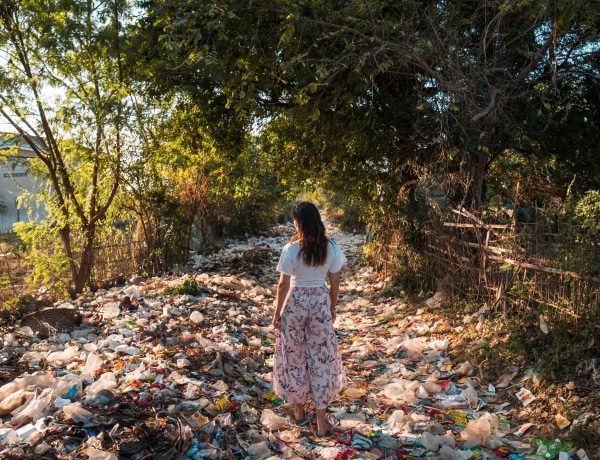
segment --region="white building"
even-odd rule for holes
[[[10,232],[16,222],[24,222],[32,220],[37,220],[45,216],[45,211],[30,201],[27,206],[19,205],[18,198],[28,192],[37,192],[41,190],[41,183],[31,174],[30,159],[36,157],[33,149],[17,135],[8,133],[0,133],[0,233]],[[18,152],[13,154],[8,151],[18,145]],[[28,211],[28,207],[34,210],[30,215]]]

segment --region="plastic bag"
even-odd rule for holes
[[[282,441],[286,443],[290,443],[294,442],[301,436],[301,432],[299,431],[297,427],[291,430],[282,431],[278,433],[278,438],[282,440]]]
[[[363,397],[365,393],[365,390],[357,387],[354,387],[350,386],[352,387],[347,387],[343,392],[346,397],[350,398],[354,398],[354,399]]]
[[[447,446],[453,448],[456,446],[456,439],[451,435],[443,434],[445,435],[438,435],[438,439],[440,444],[440,446]]]
[[[40,458],[45,454],[51,449],[51,447],[48,443],[44,442],[41,442],[35,446],[34,453]]]
[[[422,433],[420,441],[423,446],[427,449],[433,452],[437,452],[440,446],[440,442],[437,436],[434,435],[427,431]]]
[[[473,371],[474,371],[474,367],[469,361],[465,361],[454,369],[456,377],[468,376],[472,375]]]
[[[426,345],[427,339],[423,337],[418,337],[414,338],[405,340],[402,344],[407,353],[412,354],[418,354],[424,351]]]
[[[266,441],[263,441],[258,443],[252,444],[248,448],[246,452],[256,460],[266,459],[271,457],[271,452]]]
[[[198,394],[198,389],[197,385],[190,383],[188,383],[185,388],[183,392],[183,396],[185,400],[193,400],[197,398]]]
[[[437,394],[442,392],[442,387],[439,385],[434,381],[427,380],[426,382],[422,384],[422,385],[429,394]]]
[[[479,398],[477,392],[474,387],[470,384],[467,384],[467,388],[460,393],[460,395],[464,400],[468,402],[468,403],[471,408],[475,408],[478,406],[479,402]]]
[[[191,321],[196,324],[197,324],[203,321],[204,320],[204,316],[198,311],[196,310],[192,312],[190,316],[190,321]]]
[[[491,431],[493,431],[499,428],[499,418],[496,414],[488,412],[483,412],[480,418],[482,419],[486,419],[490,423],[490,427]]]
[[[82,374],[93,377],[95,377],[98,372],[101,368],[104,362],[100,356],[95,352],[90,352],[87,357],[85,366],[83,370]]]
[[[275,431],[288,424],[288,420],[283,417],[279,416],[269,409],[265,409],[262,413],[260,421],[263,426],[267,429]]]
[[[420,399],[425,399],[429,398],[429,394],[425,387],[423,385],[419,385],[419,386],[415,392],[415,396]]]
[[[53,389],[51,388],[47,388],[42,390],[37,389],[35,395],[25,404],[13,412],[13,417],[11,420],[12,426],[18,426],[29,421],[35,421],[43,417],[45,412],[49,407],[52,401]]]
[[[23,389],[19,389],[16,392],[9,395],[6,398],[0,402],[0,417],[7,415],[16,409],[24,405],[29,399],[33,397],[34,392]]]
[[[88,460],[118,460],[118,457],[113,453],[99,450],[92,447],[88,447],[78,453],[87,455]]]
[[[57,365],[64,365],[69,364],[78,359],[79,359],[80,355],[79,350],[77,346],[69,347],[62,351],[51,352],[47,357],[47,362]]]
[[[449,344],[448,340],[434,340],[429,343],[429,347],[433,350],[440,351],[438,352],[443,352],[447,350]]]
[[[82,407],[78,404],[73,403],[63,408],[63,412],[67,418],[71,419],[76,423],[89,421],[93,416],[93,414]]]
[[[100,309],[100,313],[101,313],[104,320],[112,319],[116,317],[120,314],[120,310],[118,304],[113,302],[111,302],[106,304]]]
[[[81,377],[75,374],[66,374],[55,382],[53,389],[56,396],[74,401],[81,398],[81,390],[82,388]]]
[[[476,420],[470,420],[467,426],[461,434],[465,440],[464,445],[469,448],[477,446],[482,446],[486,445],[490,436],[490,432],[491,428],[490,423],[487,419],[482,419]]]
[[[393,382],[389,384],[384,388],[382,392],[387,398],[392,399],[398,400],[402,398],[403,393],[406,391],[406,387],[404,383],[406,381],[402,380],[401,381]]]
[[[321,449],[320,449],[318,453],[319,453],[320,457],[321,458],[325,460],[332,460],[337,459],[338,453],[338,449],[335,447],[325,447]]]
[[[473,455],[470,450],[464,451],[457,451],[448,446],[442,446],[438,454],[440,460],[466,460],[471,459]]]
[[[231,413],[226,413],[224,414],[220,414],[215,417],[215,421],[222,427],[228,427],[233,425],[233,418]]]
[[[19,390],[28,390],[32,391],[36,388],[47,388],[52,386],[55,382],[55,378],[48,374],[40,374],[38,375],[27,375],[23,377],[15,379],[14,381],[0,387],[0,401],[2,401],[10,395],[14,394]]]
[[[99,379],[92,384],[86,388],[85,393],[90,396],[94,395],[103,390],[111,390],[117,388],[118,386],[114,372],[107,372],[102,374]]]
[[[392,432],[396,433],[402,431],[407,421],[405,412],[401,410],[395,410],[391,415],[385,423],[392,429]]]

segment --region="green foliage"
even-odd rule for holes
[[[317,204],[320,209],[323,209],[327,217],[331,222],[345,231],[359,233],[364,233],[365,229],[365,224],[362,218],[363,213],[360,204],[355,202],[355,197],[348,194],[349,190],[318,187],[314,188],[309,188],[309,184],[304,184],[304,190],[297,198],[298,201],[311,201]],[[290,209],[287,215],[290,215],[291,209]]]
[[[49,229],[62,245],[56,250],[63,255],[48,254],[48,259],[60,258],[58,265],[60,272],[66,260],[71,281],[69,288],[71,296],[81,291],[89,282],[93,265],[93,253],[98,223],[105,218],[120,185],[122,161],[126,147],[133,148],[124,132],[127,120],[131,119],[134,105],[126,99],[133,94],[125,85],[128,73],[123,58],[124,41],[121,21],[130,11],[126,0],[111,0],[96,2],[76,0],[43,2],[29,0],[20,2],[6,1],[0,9],[0,44],[7,57],[0,74],[0,99],[5,108],[2,114],[34,151],[38,160],[32,164],[38,177],[49,184],[36,198],[45,208],[48,218],[41,223],[39,230],[23,229],[24,240],[32,241],[25,233],[35,234]],[[55,98],[47,97],[48,89],[54,89]],[[41,272],[51,265],[41,264],[37,273]]]
[[[21,242],[18,252],[32,268],[28,274],[26,281],[33,286],[43,285],[58,297],[69,294],[69,281],[70,277],[69,270],[70,261],[64,254],[59,233],[57,228],[43,224],[38,225],[32,221],[28,222],[19,222],[15,224],[14,229]]]
[[[561,269],[585,275],[594,275],[600,271],[600,192],[593,190],[589,190],[580,197],[569,196],[563,205],[556,210],[556,216],[558,231],[555,242],[557,264]]]
[[[198,286],[195,280],[189,278],[185,280],[179,285],[171,286],[164,288],[164,295],[189,295],[196,296],[199,292]]]
[[[280,215],[287,200],[287,189],[272,172],[272,160],[262,153],[254,146],[250,145],[248,151],[238,157],[231,172],[226,180],[231,182],[231,188],[227,187],[229,204],[225,208],[229,220],[224,230],[231,235],[238,235],[246,233],[254,233],[265,230],[275,222],[276,217]]]
[[[583,232],[582,241],[590,244],[593,246],[598,246],[598,239],[600,232],[600,191],[596,190],[588,190],[581,199],[578,200],[573,210],[575,223],[581,226]]]
[[[430,209],[416,188],[406,190],[405,194],[392,203],[386,203],[383,195],[378,207],[369,208],[370,214],[364,213],[368,224],[366,234],[366,244],[363,250],[364,257],[379,270],[383,271],[392,278],[394,284],[408,293],[423,289],[430,290],[430,275],[427,271],[426,258],[423,251],[425,242],[422,236],[430,218],[429,214]]]
[[[600,119],[597,72],[599,61],[597,2],[430,2],[377,0],[340,2],[211,0],[145,0],[135,7],[126,0],[41,2],[31,0],[5,4],[0,41],[17,56],[0,70],[2,101],[17,118],[37,106],[37,119],[26,131],[40,133],[48,148],[35,167],[50,186],[40,196],[50,213],[46,226],[58,229],[75,286],[80,288],[88,278],[95,238],[120,238],[107,229],[121,221],[143,242],[147,252],[136,254],[140,268],[150,273],[163,271],[188,256],[194,227],[203,235],[205,243],[216,244],[221,237],[259,231],[283,214],[289,197],[306,188],[319,190],[329,215],[346,229],[369,229],[369,260],[396,272],[399,281],[420,275],[419,284],[428,278],[422,238],[431,219],[443,219],[446,205],[465,206],[485,220],[509,221],[505,204],[537,208],[567,197],[567,186],[577,172],[574,191],[578,197],[595,188],[599,176],[594,159]],[[589,201],[559,212],[560,231],[579,242],[572,248],[558,244],[563,263],[595,242],[592,196]],[[34,95],[49,87],[63,88],[56,104],[39,103]],[[564,231],[570,218],[582,229]],[[15,31],[21,33],[26,46],[21,49]]]

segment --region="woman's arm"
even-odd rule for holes
[[[273,327],[277,329],[280,327],[281,319],[281,311],[289,290],[290,286],[290,282],[291,276],[281,273],[279,282],[277,287],[276,304],[276,308],[272,322]]]
[[[339,291],[340,279],[340,273],[339,271],[335,273],[329,273],[330,287],[329,293],[330,299],[330,308],[332,317],[332,321],[335,322],[336,318],[336,313],[335,308],[337,303]]]

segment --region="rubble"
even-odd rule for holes
[[[319,438],[309,416],[305,423],[295,423],[292,409],[272,392],[272,371],[275,334],[270,326],[278,274],[275,269],[279,253],[292,231],[291,225],[276,227],[270,236],[232,242],[213,256],[193,256],[189,269],[161,278],[133,277],[126,286],[88,293],[71,302],[57,302],[55,307],[76,309],[84,320],[71,332],[47,336],[37,323],[4,336],[0,358],[6,362],[16,358],[28,371],[0,388],[0,454],[5,458],[123,459],[284,458],[365,458],[493,459],[588,458],[585,450],[570,443],[536,438],[534,423],[513,426],[503,417],[506,406],[521,399],[523,406],[535,403],[536,397],[530,390],[510,384],[519,368],[509,369],[498,384],[484,386],[474,376],[475,367],[469,362],[453,362],[449,342],[436,334],[439,324],[424,320],[420,310],[408,311],[406,300],[380,297],[386,279],[361,265],[358,251],[364,237],[328,230],[348,255],[349,263],[343,269],[336,331],[350,384],[328,409],[335,426],[332,435]],[[439,295],[426,301],[437,306],[447,299]],[[556,421],[566,428],[571,421],[557,414]]]

